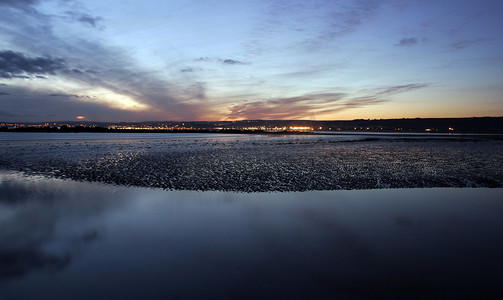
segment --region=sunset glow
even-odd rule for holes
[[[402,1],[344,0],[322,1],[275,1],[259,0],[231,2],[225,1],[150,1],[144,2],[88,0],[84,2],[53,0],[34,1],[0,1],[0,121],[48,121],[67,120],[83,114],[90,121],[203,120],[291,119],[310,120],[495,116],[503,116],[503,18],[503,3],[499,1]]]

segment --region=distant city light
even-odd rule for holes
[[[166,131],[170,132],[189,131],[222,131],[231,132],[235,131],[263,133],[278,133],[283,132],[302,133],[323,130],[333,131],[384,132],[422,132],[435,133],[492,132],[498,133],[503,130],[499,127],[495,127],[484,118],[471,118],[449,119],[449,121],[457,125],[446,127],[442,124],[444,119],[436,120],[423,120],[421,125],[417,125],[417,119],[397,120],[386,120],[387,125],[380,124],[383,120],[370,120],[364,121],[360,120],[346,121],[297,121],[296,124],[290,121],[281,121],[275,120],[271,121],[263,120],[226,121],[210,122],[199,121],[189,122],[171,121],[149,122],[122,122],[118,123],[108,122],[91,122],[87,120],[87,116],[74,116],[74,121],[66,122],[0,122],[0,131],[22,129],[31,130],[35,128],[38,130],[69,129],[97,131],[101,130]],[[467,130],[462,127],[462,122],[468,119],[472,122],[476,121],[476,126]],[[491,118],[491,120],[500,122],[502,118]],[[398,127],[396,123],[399,123],[405,127]],[[360,124],[363,122],[368,124]]]
[[[290,130],[295,131],[312,131],[313,129],[312,127],[300,126],[291,126],[290,128],[289,126]]]

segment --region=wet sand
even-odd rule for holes
[[[445,137],[333,136],[201,135],[168,134],[151,136],[128,134],[112,136],[104,134],[87,135],[71,134],[56,134],[57,139],[32,139],[14,136],[2,136],[0,147],[0,168],[53,177],[134,186],[155,187],[173,190],[211,190],[252,192],[366,189],[386,188],[453,187],[503,187],[503,141],[455,137]]]

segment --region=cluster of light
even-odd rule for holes
[[[264,126],[260,126],[262,127],[243,127],[242,130],[248,130],[246,131],[250,130],[252,131],[259,130],[264,130],[267,128]]]
[[[136,125],[111,125],[107,127],[108,129],[123,130],[193,130],[197,129],[193,127],[177,126],[179,125],[171,126],[163,126],[143,125],[140,126]]]
[[[302,126],[291,126],[290,125],[289,130],[294,131],[312,131],[313,129],[312,127]]]
[[[270,131],[286,131],[287,129],[287,127],[271,127],[273,128],[268,128],[265,130]]]

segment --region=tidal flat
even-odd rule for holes
[[[0,137],[0,168],[61,178],[135,186],[153,187],[171,190],[207,190],[253,192],[406,188],[429,187],[503,187],[503,141],[473,136],[447,136],[441,135],[419,136],[395,135],[250,135],[214,134],[88,134],[81,133],[67,134],[62,133],[42,134],[3,133]]]

